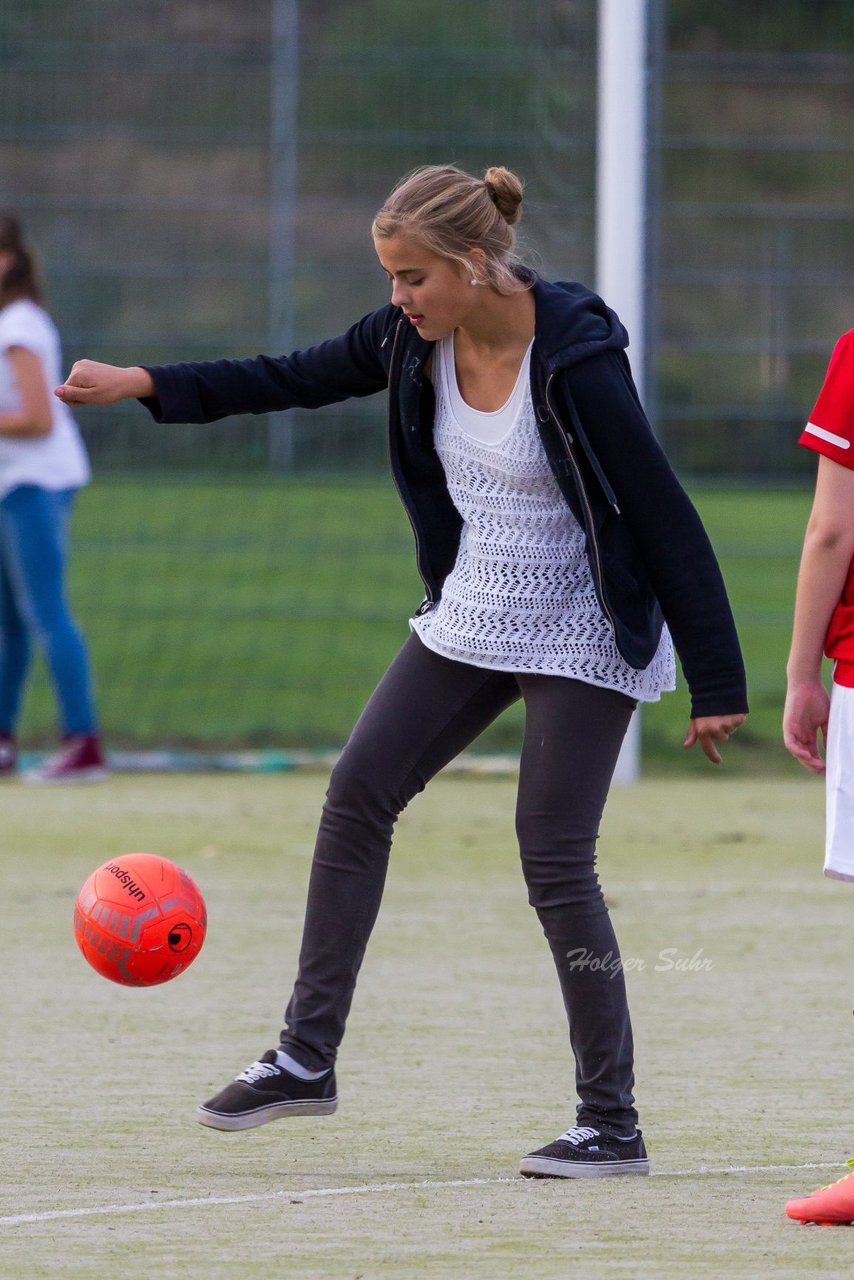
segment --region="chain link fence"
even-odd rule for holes
[[[396,178],[418,163],[454,161],[477,170],[499,161],[518,168],[528,183],[525,235],[545,273],[591,280],[594,188],[596,8],[593,0],[426,3],[271,0],[82,1],[4,0],[0,60],[0,201],[21,210],[44,256],[51,297],[70,358],[83,354],[123,363],[284,350],[335,333],[386,297],[368,239],[371,215]],[[710,4],[707,0],[653,0],[651,48],[650,411],[676,464],[686,473],[768,480],[802,475],[805,463],[787,444],[816,391],[832,340],[850,324],[854,214],[851,114],[854,103],[854,6],[844,0]],[[200,466],[374,471],[384,464],[380,405],[368,403],[311,418],[231,424],[180,435],[143,424],[135,407],[87,417],[85,427],[98,468]]]
[[[452,161],[477,169],[496,162],[516,166],[530,184],[526,230],[546,270],[590,278],[592,257],[594,4],[464,0],[456,4],[271,0],[82,1],[74,6],[9,0],[4,8],[0,200],[20,208],[44,254],[52,301],[70,359],[82,354],[122,364],[285,350],[335,334],[388,297],[370,242],[371,217],[398,176],[420,163]],[[326,471],[378,470],[384,462],[380,401],[303,418],[246,422],[182,434],[151,427],[135,407],[88,415],[84,425],[97,467],[280,467]]]
[[[396,179],[417,164],[453,161],[473,170],[504,162],[527,179],[523,237],[545,275],[594,282],[596,0],[311,0],[0,0],[0,205],[18,209],[43,258],[50,304],[62,332],[68,362],[82,355],[123,364],[282,351],[335,334],[388,297],[368,234],[372,215]],[[405,518],[370,489],[387,472],[383,397],[322,410],[193,427],[159,427],[135,404],[80,415],[97,476],[79,511],[72,589],[93,649],[106,729],[116,742],[337,743],[405,630],[406,609],[419,599]],[[650,0],[649,413],[681,475],[716,483],[806,483],[811,460],[794,445],[837,334],[850,327],[854,212],[851,117],[854,100],[854,4],[840,0]],[[757,649],[778,652],[790,609],[786,589],[740,616],[758,629]],[[762,576],[790,580],[798,530],[761,550]],[[32,693],[27,720],[36,735],[49,733],[53,707],[43,679]],[[366,482],[344,528],[342,477]],[[770,707],[778,692],[777,662],[761,687]]]
[[[854,7],[846,0],[788,3],[763,0],[748,4],[671,0],[660,11],[654,48],[653,184],[655,228],[650,272],[653,363],[650,410],[671,455],[683,473],[764,482],[805,478],[811,463],[793,444],[817,393],[834,339],[852,326],[851,289],[854,278],[854,139],[849,124],[854,106]]]

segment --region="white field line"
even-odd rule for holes
[[[134,1204],[112,1204],[0,1216],[0,1227],[4,1227],[109,1214],[129,1214],[155,1210],[177,1209],[283,1201],[298,1203],[313,1198],[369,1194],[382,1194],[413,1190],[487,1186],[507,1184],[533,1185],[519,1176],[486,1179],[434,1180],[306,1189],[291,1189],[231,1196],[187,1198],[148,1201]],[[650,1176],[669,1178],[683,1178],[717,1176],[763,1172],[824,1170],[845,1168],[838,1162],[749,1166],[700,1167],[693,1170],[655,1171]]]

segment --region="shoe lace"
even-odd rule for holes
[[[812,1194],[827,1190],[834,1186],[838,1185],[850,1178],[854,1178],[854,1173],[849,1172],[833,1182],[824,1186],[817,1188]],[[849,1169],[854,1170],[854,1159],[849,1159],[845,1163]]]
[[[260,1061],[256,1061],[235,1077],[236,1081],[252,1084],[261,1079],[279,1075],[281,1069],[275,1064]]]
[[[584,1142],[596,1137],[600,1136],[599,1130],[586,1126],[574,1126],[559,1137],[556,1141],[566,1142],[574,1146],[580,1145]]]

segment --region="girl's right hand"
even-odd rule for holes
[[[54,395],[70,406],[93,405],[109,405],[125,399],[148,397],[155,395],[154,383],[149,373],[141,367],[124,368],[88,360],[81,360],[74,364],[65,383],[55,389]]]

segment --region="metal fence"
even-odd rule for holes
[[[814,400],[835,338],[852,326],[851,287],[854,280],[854,140],[850,126],[854,97],[854,7],[847,0],[789,3],[709,3],[702,0],[670,0],[653,43],[657,110],[653,118],[655,225],[651,262],[653,371],[650,410],[673,458],[683,472],[767,481],[805,476],[810,462],[792,444]]]
[[[52,301],[69,352],[125,363],[281,350],[336,332],[386,297],[367,236],[371,215],[396,177],[419,163],[453,160],[476,169],[498,161],[517,167],[529,184],[525,231],[546,273],[592,280],[596,0],[460,0],[452,5],[434,0],[208,0],[77,0],[4,0],[0,16],[0,202],[20,208],[44,254]],[[689,473],[772,479],[796,475],[805,463],[787,445],[817,389],[830,344],[849,325],[854,239],[854,170],[849,122],[854,101],[854,7],[846,0],[718,0],[652,0],[649,409],[678,467]],[[229,466],[371,470],[383,461],[381,407],[369,404],[323,414],[323,419],[253,422],[176,435],[143,424],[135,408],[87,417],[86,429],[98,467]]]
[[[370,219],[394,180],[416,164],[451,160],[477,168],[501,161],[519,168],[531,185],[527,230],[547,269],[589,278],[591,267],[595,10],[592,3],[459,0],[457,4],[272,0],[173,1],[83,0],[74,5],[6,0],[0,70],[0,199],[21,209],[45,257],[52,298],[69,353],[123,363],[279,351],[335,333],[387,298],[370,242]],[[302,421],[243,423],[182,435],[150,428],[136,409],[87,416],[85,427],[97,466],[285,466],[314,469],[373,469],[383,460],[382,407],[378,402]]]
[[[545,275],[593,282],[597,3],[587,0],[126,0],[0,0],[0,205],[18,209],[43,257],[51,309],[59,322],[68,361],[82,355],[124,364],[284,350],[334,334],[388,297],[368,236],[371,216],[395,179],[418,163],[454,161],[474,170],[505,162],[527,178],[524,236]],[[719,481],[799,482],[807,479],[811,460],[794,445],[837,335],[851,326],[854,171],[849,123],[854,102],[854,3],[837,0],[650,0],[649,352],[645,394],[651,417],[680,473]],[[339,740],[347,727],[330,713],[336,697],[350,717],[396,644],[406,606],[374,601],[369,621],[354,585],[354,557],[388,578],[389,556],[409,547],[406,524],[348,529],[346,558],[337,512],[294,500],[292,478],[386,471],[382,396],[317,412],[183,428],[159,428],[136,404],[80,414],[101,487],[80,506],[73,592],[93,647],[105,725],[115,741],[272,742],[290,725],[289,740]],[[789,607],[758,601],[750,618],[781,648]],[[780,577],[791,577],[799,532],[765,549]],[[42,680],[27,721],[42,736],[52,721],[52,702]],[[153,471],[169,473],[169,486],[150,486]],[[772,674],[762,695],[775,702],[779,691]],[[298,659],[292,645],[301,628],[307,635]]]

